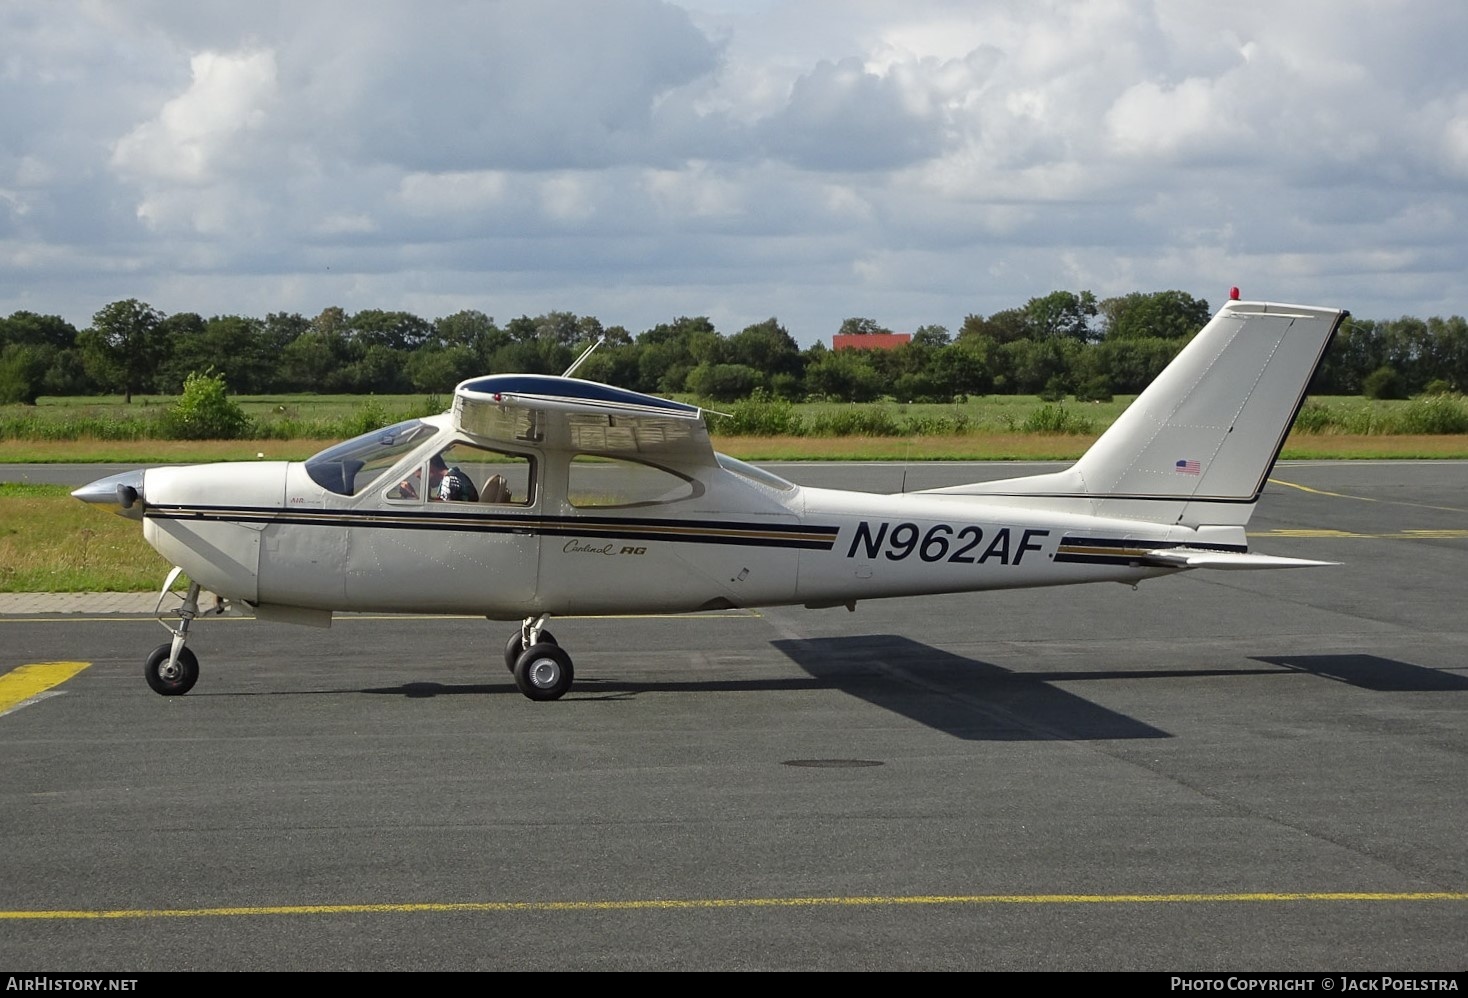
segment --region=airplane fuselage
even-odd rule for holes
[[[829,606],[876,598],[1105,581],[1134,582],[1172,570],[1137,564],[1135,554],[1161,546],[1199,543],[1188,528],[994,505],[969,497],[770,487],[719,466],[699,469],[697,497],[629,508],[578,508],[553,489],[555,455],[535,455],[547,472],[536,500],[524,506],[447,503],[392,504],[382,501],[380,487],[358,496],[339,496],[316,485],[299,463],[245,463],[148,470],[144,536],[162,555],[208,589],[255,606],[339,610],[460,613],[512,620],[535,614],[610,614],[798,604]]]

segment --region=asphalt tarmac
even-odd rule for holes
[[[518,694],[501,660],[508,625],[476,619],[344,615],[323,631],[229,617],[201,620],[189,641],[202,663],[201,681],[186,697],[158,697],[143,683],[142,658],[167,635],[152,618],[109,615],[0,617],[0,683],[70,661],[73,674],[0,713],[0,968],[31,971],[320,970],[1444,972],[1461,979],[1468,960],[1468,470],[1464,462],[1281,463],[1249,527],[1254,551],[1341,562],[1336,567],[1270,572],[1195,572],[1130,588],[1116,584],[863,603],[855,611],[787,608],[663,618],[555,619],[555,635],[576,660],[577,686],[561,701],[535,704]],[[886,491],[1029,472],[1042,466],[770,465],[803,483]]]

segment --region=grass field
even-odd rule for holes
[[[1075,460],[1094,441],[1096,434],[1066,435],[975,432],[962,435],[903,437],[714,437],[714,447],[734,457],[754,461],[837,460]],[[0,463],[88,463],[171,464],[237,460],[301,460],[338,441],[331,439],[221,441],[83,440],[57,441],[0,440]],[[1468,434],[1382,436],[1357,434],[1295,433],[1289,437],[1281,457],[1288,459],[1468,459]]]
[[[218,444],[172,441],[161,425],[175,398],[139,395],[129,406],[120,396],[77,398],[43,397],[36,406],[0,405],[0,461],[151,460],[235,459],[307,456],[326,444],[392,421],[446,410],[448,400],[434,396],[357,396],[279,395],[232,397],[253,421],[256,439]],[[803,430],[798,442],[736,434],[737,423],[710,414],[709,427],[719,447],[736,456],[775,459],[836,456],[894,460],[921,451],[930,459],[1064,458],[1076,456],[1126,409],[1135,396],[1119,396],[1108,402],[1046,402],[1034,396],[995,395],[942,404],[850,403],[809,402],[788,407]],[[1439,419],[1431,426],[1402,418],[1425,409],[1422,400],[1391,401],[1325,397],[1311,400],[1300,420],[1319,436],[1388,437],[1400,432],[1441,431],[1468,436],[1468,407],[1459,396],[1427,405]],[[1378,440],[1360,456],[1391,456],[1394,446]],[[1339,441],[1321,445],[1330,453],[1350,453],[1356,447]],[[1408,445],[1416,457],[1423,447],[1413,441]],[[1295,446],[1304,446],[1304,433],[1296,433]],[[739,409],[741,402],[714,408]],[[1435,446],[1431,454],[1448,456]]]
[[[72,499],[65,486],[0,484],[0,592],[132,592],[158,589],[170,567],[143,539],[140,524]]]
[[[138,524],[71,499],[66,487],[0,483],[0,592],[146,591],[157,587],[169,567],[143,540]],[[1045,403],[1033,397],[1002,396],[971,400],[960,405],[887,406],[898,417],[951,418],[961,413],[970,429],[945,435],[849,436],[721,436],[716,418],[711,420],[715,448],[750,461],[848,460],[926,461],[941,460],[1030,460],[1067,461],[1077,459],[1132,400],[1119,398],[1109,403],[1066,403],[1066,409],[1083,417],[1084,433],[1020,433],[1012,429]],[[73,439],[26,438],[0,435],[0,463],[102,462],[142,466],[240,460],[301,460],[340,439],[336,435],[232,441],[192,441],[102,438],[83,435]],[[1468,459],[1468,433],[1420,434],[1347,433],[1330,429],[1320,432],[1293,432],[1282,451],[1284,459]],[[421,397],[277,396],[239,399],[256,418],[278,418],[308,425],[353,420],[365,404],[385,413],[433,411],[432,400]],[[0,426],[17,416],[60,424],[83,417],[115,422],[161,412],[172,399],[146,397],[128,406],[119,399],[43,399],[38,407],[0,406]],[[1351,412],[1353,421],[1373,425],[1409,404],[1325,399],[1320,403]],[[813,403],[796,407],[804,419],[850,407],[830,403]]]

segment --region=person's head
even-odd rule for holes
[[[436,454],[430,459],[429,466],[429,473],[431,482],[436,484],[443,476],[447,471],[447,466],[441,454]]]

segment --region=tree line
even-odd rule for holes
[[[490,373],[560,373],[594,340],[603,343],[576,372],[578,376],[652,394],[688,394],[720,402],[761,394],[792,400],[943,402],[972,395],[1015,394],[1101,399],[1141,391],[1213,314],[1207,302],[1177,290],[1134,294],[1099,300],[1090,292],[1057,291],[987,316],[969,314],[955,333],[940,325],[923,325],[895,349],[831,349],[821,342],[803,350],[775,317],[726,336],[706,317],[680,317],[634,335],[621,326],[604,327],[596,317],[556,311],[499,324],[483,312],[469,309],[430,321],[403,311],[326,309],[312,319],[296,313],[204,318],[193,312],[166,314],[134,298],[101,307],[83,331],[59,317],[20,311],[0,320],[0,402],[34,403],[40,395],[178,394],[191,372],[215,372],[234,394],[319,393],[447,393],[462,380]],[[1468,388],[1468,322],[1455,315],[1447,319],[1349,320],[1334,340],[1312,392],[1396,397]],[[874,320],[855,316],[842,322],[839,333],[890,333]]]

